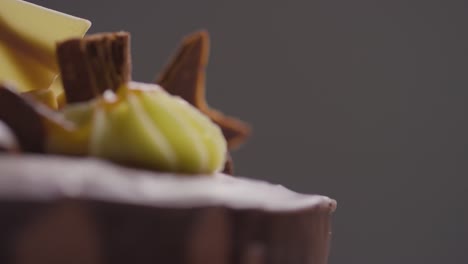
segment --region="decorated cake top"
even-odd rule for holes
[[[3,128],[0,133],[8,136],[0,137],[0,146],[14,153],[25,152],[66,155],[99,157],[124,165],[158,171],[167,171],[188,174],[204,175],[231,169],[229,151],[239,146],[248,136],[250,129],[246,124],[208,107],[205,101],[205,68],[208,60],[209,38],[205,31],[196,32],[185,39],[176,55],[153,85],[131,81],[130,37],[127,32],[105,33],[81,37],[91,24],[87,21],[18,0],[2,0],[0,4],[0,58],[14,58],[0,63],[0,119],[9,129]],[[26,19],[24,15],[38,19],[42,23],[25,22],[37,19]]]

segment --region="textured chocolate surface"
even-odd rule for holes
[[[235,178],[221,174],[209,177],[181,177],[124,168],[105,162],[89,159],[79,159],[32,156],[17,158],[3,154],[0,158],[0,212],[0,263],[107,263],[111,264],[128,263],[194,263],[239,263],[252,264],[257,263],[326,264],[330,234],[330,217],[335,208],[335,202],[327,197],[294,193],[280,186],[242,178]]]
[[[83,38],[70,39],[60,43],[57,46],[57,55],[67,102],[72,103],[87,101],[102,94],[106,89],[115,90],[122,84],[131,80],[130,35],[125,32],[119,32],[115,33],[103,33],[87,36]]]

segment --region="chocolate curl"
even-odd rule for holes
[[[36,109],[35,102],[27,96],[21,96],[11,87],[5,84],[0,84],[0,120],[4,122],[9,127],[16,137],[21,150],[26,152],[43,153],[45,149],[45,142],[46,134],[44,125],[41,116]]]
[[[4,84],[0,84],[0,121],[4,123],[14,135],[19,146],[19,150],[23,152],[38,153],[45,153],[48,135],[47,125],[56,125],[62,127],[69,127],[70,125],[59,113],[54,111],[48,106],[36,100],[33,95],[26,93],[20,94],[10,85]],[[17,151],[18,149],[13,150]]]
[[[116,33],[104,33],[88,36],[84,38],[76,38],[67,40],[57,44],[57,53],[58,61],[61,72],[62,81],[68,103],[75,103],[87,101],[99,96],[105,91],[110,89],[115,91],[119,86],[131,80],[130,35],[125,32],[120,32]]]

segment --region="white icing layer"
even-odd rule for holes
[[[328,197],[316,195],[306,195],[293,192],[280,185],[273,185],[265,182],[217,174],[213,177],[187,177],[164,173],[158,173],[121,167],[104,161],[88,158],[73,158],[29,155],[19,156],[0,155],[0,198],[7,199],[42,199],[79,198],[164,207],[177,207],[186,208],[204,206],[223,206],[236,209],[257,209],[269,211],[299,210],[317,208],[332,212],[335,208],[336,202]]]

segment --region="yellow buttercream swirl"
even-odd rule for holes
[[[104,158],[120,163],[161,171],[168,171],[195,174],[208,174],[220,171],[223,167],[225,161],[227,149],[226,142],[219,127],[206,116],[184,100],[179,97],[170,95],[157,85],[132,82],[120,87],[116,93],[106,92],[102,97],[86,103],[65,106],[62,112],[71,125],[69,129],[52,125],[48,126],[49,130],[48,151],[53,153],[70,154],[84,154]]]

